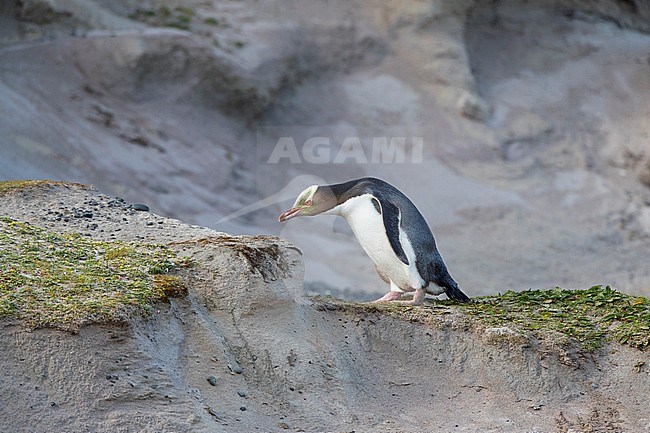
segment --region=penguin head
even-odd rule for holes
[[[312,185],[300,193],[293,206],[281,214],[278,219],[279,222],[283,222],[292,218],[300,216],[314,216],[329,210],[333,208],[336,204],[336,200],[333,194],[327,192],[327,188],[320,188],[316,185]]]

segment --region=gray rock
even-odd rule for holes
[[[147,205],[139,203],[135,203],[137,204],[132,204],[131,207],[133,210],[140,211],[144,211],[148,212],[149,211],[149,207]]]

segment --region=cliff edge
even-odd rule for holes
[[[650,431],[650,414],[646,399],[650,383],[647,328],[643,324],[650,311],[648,299],[631,297],[602,287],[583,292],[551,291],[483,298],[470,308],[433,300],[421,307],[381,306],[302,296],[303,263],[299,249],[280,238],[263,236],[232,236],[150,213],[143,204],[130,204],[84,185],[41,181],[0,183],[0,235],[15,229],[32,241],[2,239],[2,251],[13,251],[20,246],[59,255],[65,248],[96,252],[76,259],[80,263],[129,258],[107,269],[125,273],[140,260],[156,260],[136,277],[120,276],[117,283],[102,285],[110,272],[89,282],[79,270],[65,284],[38,292],[38,300],[26,287],[9,302],[10,278],[43,278],[43,272],[14,273],[20,264],[2,270],[0,309],[6,309],[1,325],[0,431],[25,432],[250,432],[254,431],[411,432],[434,431],[465,432],[613,432]],[[592,311],[617,313],[571,317],[581,292],[590,296]],[[90,303],[94,316],[80,314],[89,302],[75,304],[74,293],[93,297],[99,290],[111,294]],[[145,301],[130,302],[131,281]],[[136,255],[144,251],[164,251],[161,255]],[[30,305],[37,305],[39,313],[30,315]]]

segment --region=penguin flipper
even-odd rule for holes
[[[409,265],[409,261],[401,245],[399,237],[399,210],[397,206],[385,200],[380,199],[379,201],[381,205],[381,212],[387,237],[394,252],[397,256],[404,264]]]

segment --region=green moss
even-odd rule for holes
[[[166,23],[165,24],[166,27],[176,28],[182,30],[189,30],[190,28],[189,21],[185,21],[184,17],[180,17],[175,21],[170,21]]]
[[[467,304],[458,304],[448,301],[437,301],[416,307],[406,306],[395,303],[380,303],[362,304],[341,302],[325,303],[321,300],[316,301],[325,309],[349,309],[380,313],[406,320],[424,322],[441,322],[447,315],[458,314],[468,319],[468,324],[492,327],[509,327],[514,331],[540,338],[556,338],[559,334],[579,343],[582,349],[588,352],[602,347],[605,342],[613,340],[643,350],[650,348],[650,299],[623,294],[606,286],[595,286],[585,290],[566,290],[558,288],[551,290],[531,290],[519,292],[510,291],[502,295],[479,297]]]
[[[184,6],[178,6],[174,8],[174,9],[177,14],[190,18],[192,18],[195,14],[194,10],[192,8]]]
[[[27,189],[45,186],[70,186],[84,188],[88,188],[84,185],[76,183],[55,181],[47,180],[11,180],[9,181],[0,181],[0,195],[2,195],[13,192]]]
[[[162,18],[163,19],[168,19],[172,17],[172,10],[169,6],[165,5],[158,7],[158,16]]]
[[[133,13],[129,14],[129,18],[138,21],[154,26],[172,27],[184,30],[189,30],[194,17],[195,17],[195,12],[191,7],[181,6],[172,7],[168,4],[164,4],[155,9],[136,9]]]
[[[151,311],[154,303],[170,296],[184,295],[186,291],[179,278],[169,273],[187,264],[166,247],[158,245],[138,245],[115,241],[107,242],[91,240],[76,234],[57,234],[4,217],[0,217],[0,316],[18,317],[32,327],[51,327],[74,330],[85,324],[92,323],[120,322],[125,320],[133,313],[145,313]]]
[[[614,340],[643,350],[650,346],[650,299],[627,295],[614,290],[608,286],[594,286],[586,290],[565,290],[558,288],[551,290],[531,290],[520,292],[508,292],[502,295],[478,298],[474,303],[462,308],[469,314],[490,325],[509,325],[538,335],[550,331],[558,332],[580,342],[583,348],[589,351],[599,348],[608,340]]]

